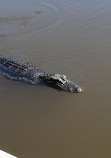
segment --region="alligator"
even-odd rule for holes
[[[64,91],[75,93],[78,93],[83,91],[81,87],[67,79],[65,75],[57,74],[53,74],[48,72],[43,69],[40,69],[28,64],[28,63],[21,61],[6,57],[2,56],[0,56],[0,69],[3,73],[6,78],[13,80],[25,82],[30,83],[34,85],[46,85],[55,88],[59,90]]]

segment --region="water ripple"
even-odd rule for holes
[[[31,5],[29,9],[29,11],[25,8],[25,4],[24,7],[22,5],[22,10],[19,8],[20,9],[19,12],[13,11],[13,15],[11,12],[10,14],[10,9],[8,10],[9,12],[9,14],[3,15],[3,13],[0,17],[0,26],[1,24],[0,30],[0,34],[8,35],[12,35],[17,34],[31,32],[40,30],[45,28],[51,25],[55,22],[58,21],[59,17],[59,10],[53,5],[46,3],[40,3],[42,4]]]

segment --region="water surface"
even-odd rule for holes
[[[17,1],[13,0],[1,0],[0,9],[0,55],[9,56],[20,60],[24,60],[38,67],[43,68],[50,72],[64,74],[71,80],[77,83],[84,88],[84,92],[80,94],[72,94],[58,91],[53,88],[32,86],[24,83],[15,82],[5,79],[0,72],[0,145],[0,149],[4,150],[21,158],[69,158],[90,158],[104,157],[109,158],[111,157],[111,152],[110,148],[111,144],[111,128],[110,124],[111,120],[111,88],[110,84],[111,78],[111,54],[110,50],[111,46],[111,4],[110,0],[78,0],[41,0],[21,0]]]

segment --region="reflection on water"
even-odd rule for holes
[[[111,69],[110,71],[111,63],[110,61],[111,57],[110,49],[111,43],[111,4],[110,0],[92,0],[69,0],[43,0],[42,2],[39,0],[27,0],[14,1],[2,0],[0,7],[0,54],[18,59],[22,59],[38,67],[43,68],[49,72],[64,74],[72,81],[76,82],[84,88],[84,92],[80,94],[72,94],[61,92],[51,88],[45,87],[32,86],[24,83],[10,81],[4,78],[0,72],[0,76],[0,142],[0,148],[12,154],[22,158],[33,158],[37,157],[44,158],[69,158],[67,157],[74,158],[105,157],[110,158],[111,156],[110,146],[111,142],[111,129],[110,125],[111,115],[110,113],[111,109],[110,91]]]

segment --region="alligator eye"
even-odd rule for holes
[[[64,78],[60,78],[64,81],[66,80]]]
[[[64,82],[66,80],[66,76],[64,75],[62,75],[61,78]]]

